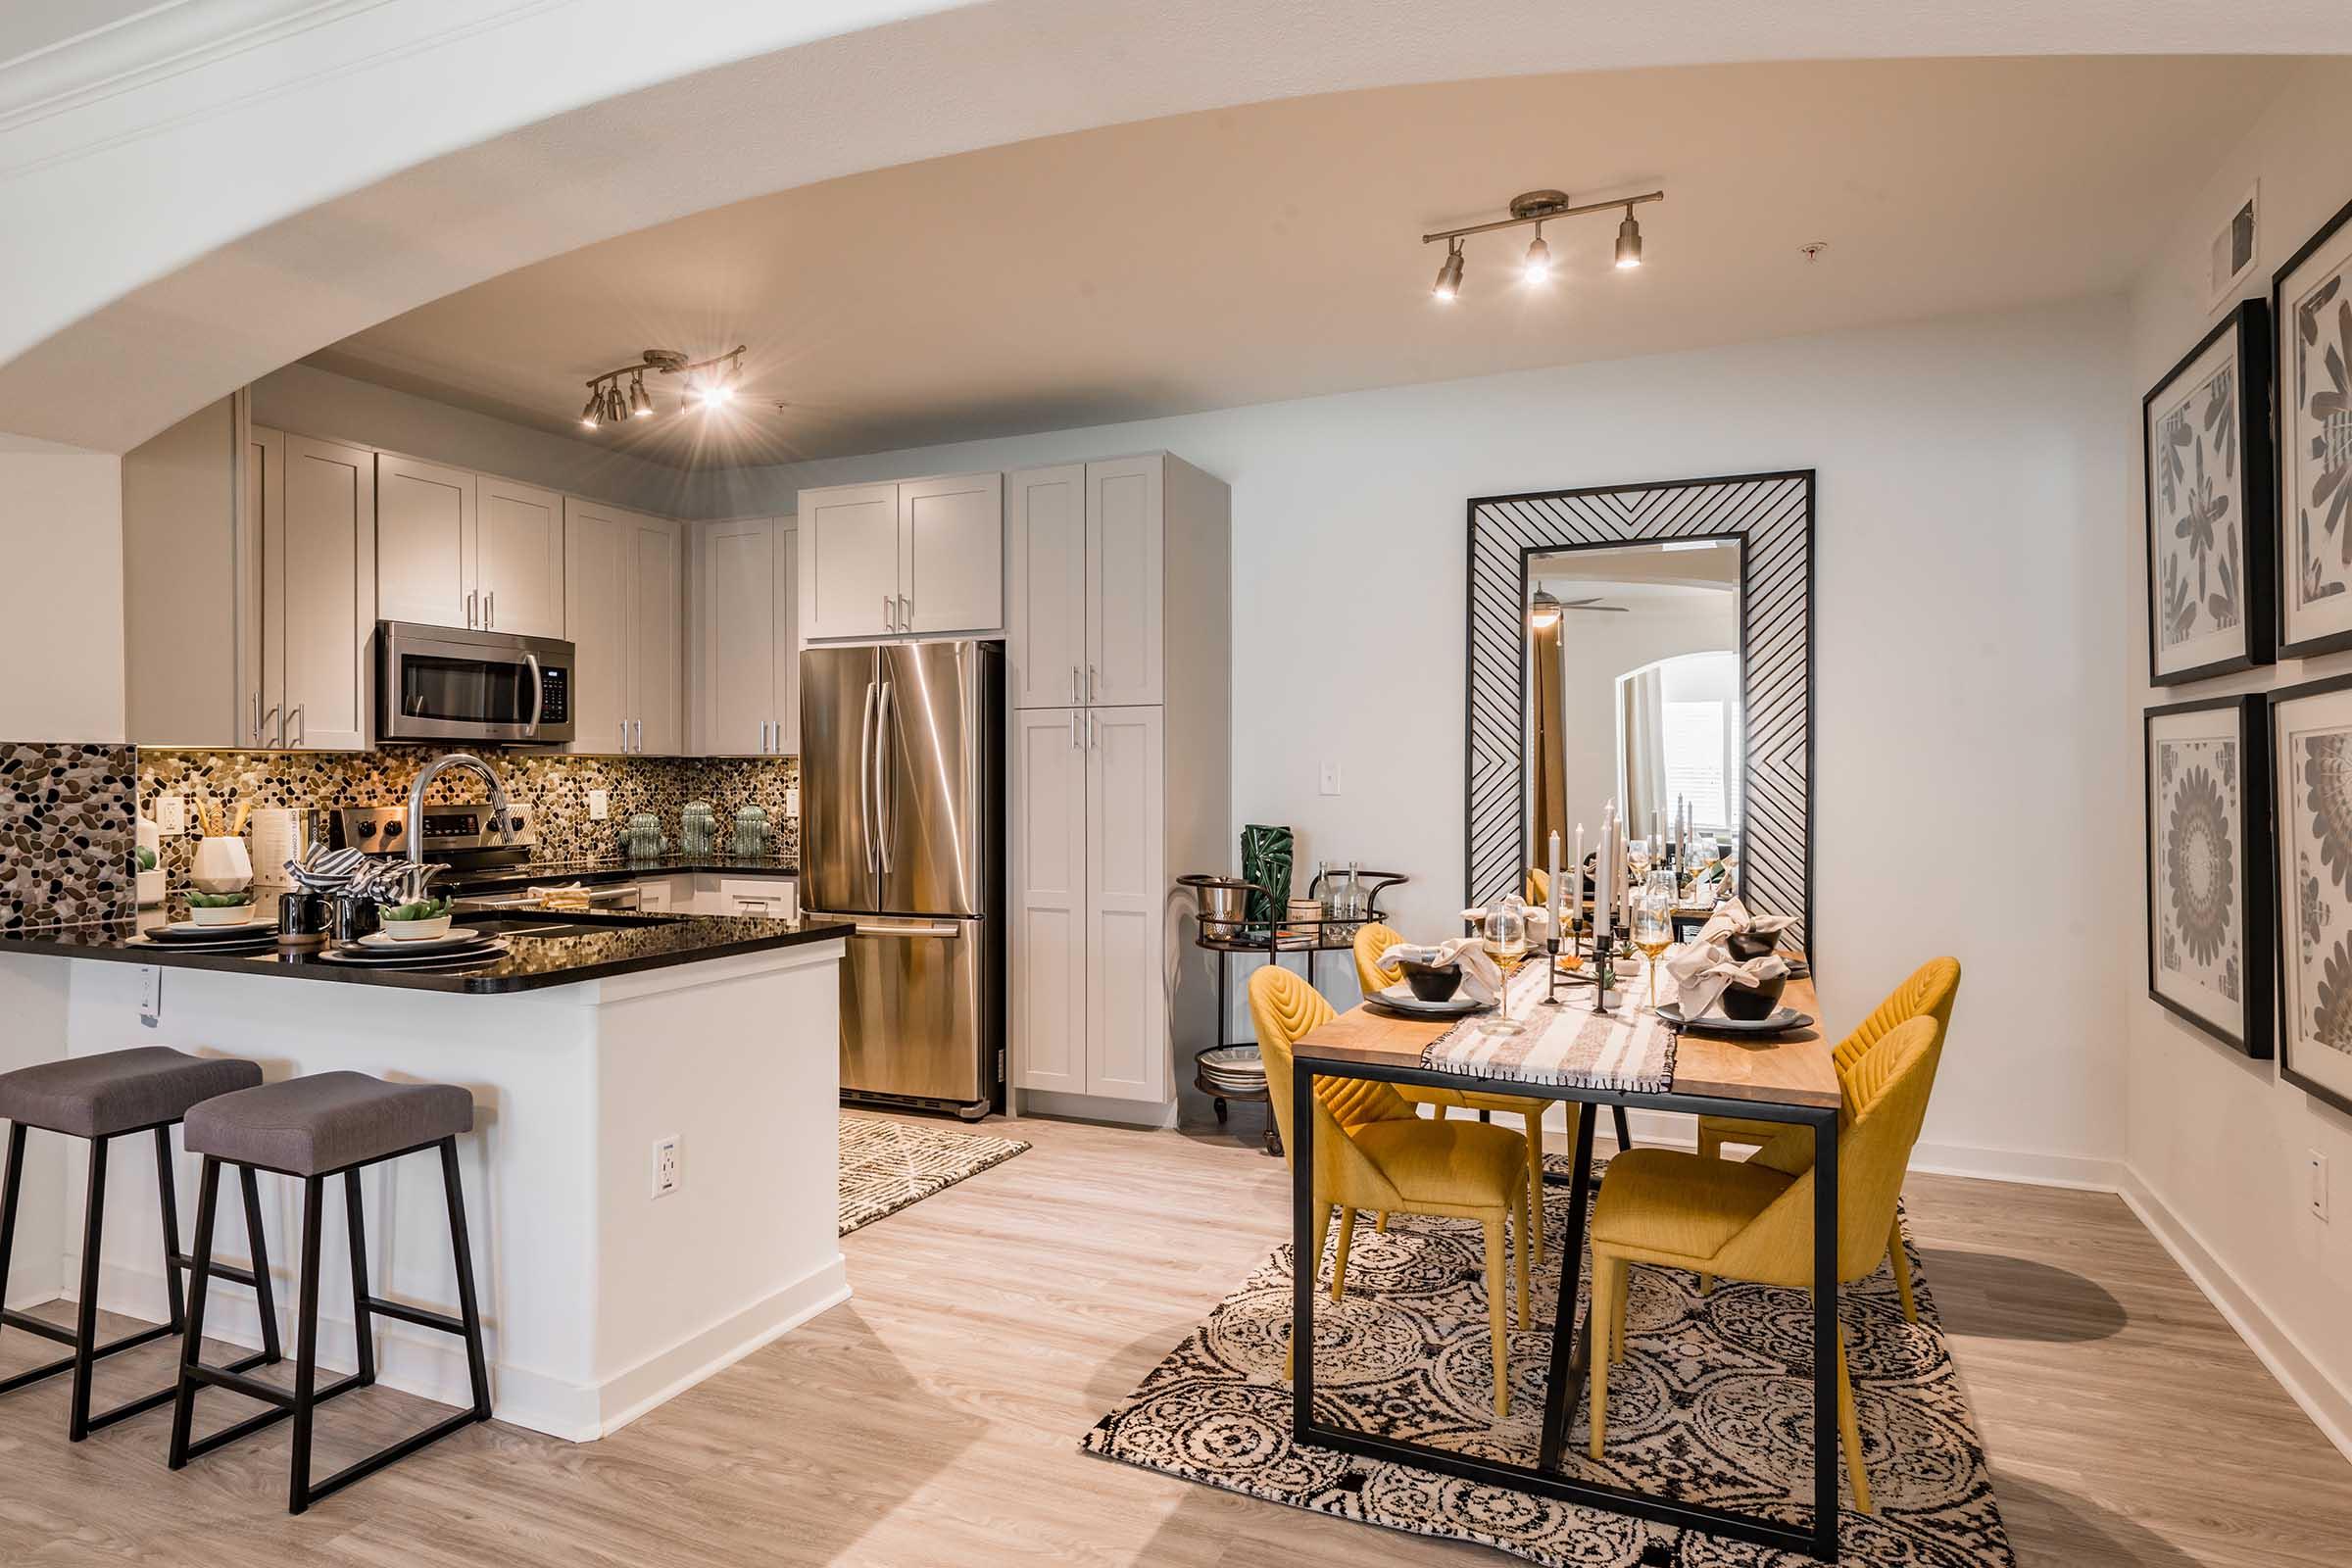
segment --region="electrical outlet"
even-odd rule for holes
[[[652,1197],[658,1199],[676,1191],[680,1183],[680,1141],[674,1134],[656,1141],[653,1153]]]
[[[2328,1221],[2328,1157],[2316,1151],[2307,1151],[2308,1200],[2310,1210],[2315,1217],[2324,1222]]]
[[[184,836],[188,830],[187,797],[176,793],[168,793],[159,796],[156,801],[155,815],[158,832],[164,836]]]
[[[160,1025],[162,977],[160,967],[142,965],[138,970],[140,989],[139,1012],[141,1024],[152,1029]]]
[[[600,821],[607,820],[610,814],[610,792],[604,789],[591,789],[587,794],[590,820]]]
[[[784,809],[787,816],[797,818],[800,813],[800,791],[798,786],[793,786],[786,789]]]
[[[1320,775],[1320,793],[1325,796],[1337,796],[1342,793],[1341,774],[1341,765],[1335,761],[1327,761],[1321,764]]]

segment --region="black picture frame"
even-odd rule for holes
[[[1519,887],[1528,853],[1526,711],[1528,676],[1525,613],[1532,558],[1566,549],[1697,538],[1739,539],[1741,547],[1741,671],[1745,756],[1742,762],[1741,889],[1755,909],[1798,916],[1788,940],[1822,973],[1814,933],[1815,537],[1817,474],[1812,467],[1469,497],[1465,695],[1465,903],[1475,906]]]
[[[2296,577],[2288,561],[2296,513],[2286,475],[2291,421],[2286,407],[2289,358],[2279,350],[2280,336],[2289,328],[2283,290],[2288,279],[2352,220],[2352,201],[2336,211],[2273,273],[2269,304],[2274,360],[2271,407],[2274,510],[2275,516],[2278,658],[2309,658],[2352,648],[2352,628],[2290,641],[2285,622]]]
[[[2277,459],[2272,438],[2274,342],[2269,305],[2258,299],[2239,302],[2143,396],[2141,417],[2144,543],[2147,563],[2149,684],[2156,687],[2180,685],[2274,662],[2281,617],[2277,592],[2283,552],[2275,495]],[[2239,553],[2244,578],[2238,625],[2242,637],[2238,652],[2172,671],[2161,671],[2160,630],[2166,608],[2159,567],[2157,453],[2150,429],[2154,409],[2218,343],[2235,333],[2236,431],[2242,503],[2238,517]]]
[[[2276,843],[2273,826],[2272,750],[2268,701],[2257,693],[2162,705],[2143,711],[2143,795],[2147,810],[2145,856],[2147,989],[2150,1000],[2252,1060],[2272,1060],[2278,1038],[2278,1000],[2284,977],[2277,953],[2282,915],[2277,893]],[[2158,910],[2158,846],[2162,831],[2157,803],[2155,728],[2162,718],[2234,709],[2242,769],[2239,783],[2237,903],[2242,967],[2241,1029],[2234,1033],[2164,993],[2159,986]]]
[[[2291,837],[2287,805],[2278,800],[2277,790],[2293,788],[2292,768],[2274,768],[2274,839],[2278,886],[2273,894],[2274,944],[2277,973],[2278,1059],[2280,1076],[2293,1087],[2348,1115],[2352,1115],[2352,1096],[2343,1089],[2315,1080],[2295,1067],[2292,1044],[2298,1021],[2293,1015],[2292,991],[2286,967],[2294,944],[2286,913],[2285,888],[2294,871],[2286,859]],[[2352,674],[2313,680],[2269,692],[2266,701],[2271,749],[2274,759],[2282,737],[2277,710],[2291,702],[2352,691]]]

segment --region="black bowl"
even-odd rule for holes
[[[1768,955],[1779,945],[1780,933],[1763,934],[1752,932],[1731,933],[1727,939],[1728,949],[1734,958],[1743,962]]]
[[[1757,1021],[1769,1017],[1778,1007],[1787,983],[1787,976],[1777,976],[1752,987],[1734,983],[1727,986],[1721,996],[1719,1005],[1728,1018],[1742,1021]]]
[[[1450,1000],[1458,990],[1462,980],[1462,972],[1458,963],[1442,966],[1434,966],[1410,960],[1400,960],[1399,966],[1414,997],[1422,1002],[1439,1003]]]

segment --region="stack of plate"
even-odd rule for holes
[[[469,967],[493,961],[509,953],[507,943],[468,928],[454,927],[440,937],[429,939],[399,939],[381,931],[368,935],[356,943],[334,947],[320,954],[321,960],[360,967],[408,968]]]
[[[1221,1047],[1201,1053],[1198,1057],[1200,1077],[1213,1092],[1235,1095],[1262,1095],[1266,1090],[1266,1075],[1259,1048],[1253,1044]]]
[[[132,940],[144,945],[193,951],[243,954],[273,949],[277,932],[274,918],[263,917],[232,925],[201,925],[188,918],[148,929]]]

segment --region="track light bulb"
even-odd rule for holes
[[[601,409],[601,394],[593,389],[580,415],[580,422],[584,428],[593,429],[598,427]]]
[[[1463,271],[1463,256],[1459,240],[1450,243],[1447,256],[1442,265],[1432,289],[1433,296],[1441,302],[1450,303],[1458,297]]]
[[[1619,227],[1615,251],[1615,267],[1620,270],[1631,270],[1642,266],[1642,242],[1638,222],[1630,206]]]
[[[1522,272],[1523,280],[1530,284],[1541,284],[1548,281],[1551,275],[1552,262],[1547,244],[1542,236],[1541,224],[1538,224],[1535,237],[1526,252]]]
[[[649,417],[654,412],[652,401],[643,386],[642,376],[634,377],[629,397],[630,413],[633,417]]]

